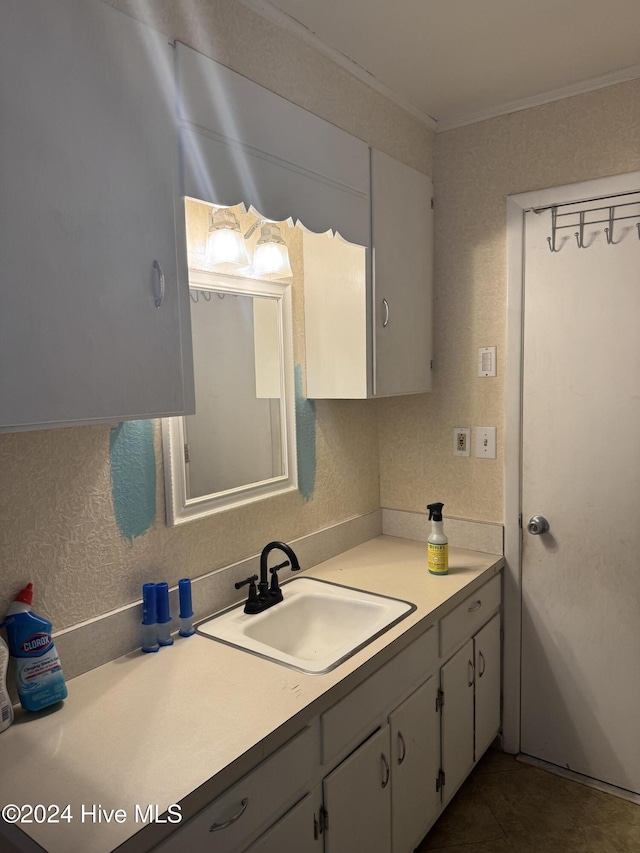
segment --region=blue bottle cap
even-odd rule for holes
[[[143,596],[143,625],[154,625],[157,620],[156,583],[145,583],[142,588]]]
[[[171,621],[169,605],[169,597],[168,584],[165,582],[156,583],[157,615],[157,622],[163,624]]]
[[[184,578],[179,581],[179,594],[180,610],[179,614],[180,618],[188,618],[193,616],[191,589],[191,580],[187,578]]]

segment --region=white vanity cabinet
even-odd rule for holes
[[[98,0],[4,0],[0,33],[0,182],[2,197],[0,208],[0,428],[5,431],[186,413],[193,409],[191,347],[185,253],[176,240],[176,216],[181,242],[184,238],[182,204],[176,204],[178,153],[173,107],[173,50],[162,36]]]
[[[279,853],[291,850],[300,853],[352,853],[357,849],[373,853],[411,853],[427,833],[466,776],[500,730],[500,623],[501,579],[497,573],[327,709],[314,717],[306,728],[172,834],[157,850],[166,853],[197,852],[214,849],[220,853]]]
[[[498,575],[461,604],[441,622],[441,640],[446,648],[470,634],[474,635],[440,667],[440,702],[442,717],[442,773],[440,779],[443,801],[448,802],[499,732],[500,723],[501,669],[501,638],[500,615],[496,611],[500,604],[500,579]]]

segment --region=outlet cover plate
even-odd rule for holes
[[[470,457],[470,428],[454,428],[453,433],[453,448],[454,456]]]

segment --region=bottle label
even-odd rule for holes
[[[448,574],[448,544],[442,544],[428,543],[428,569],[431,574]]]
[[[67,691],[58,654],[54,647],[47,652],[36,658],[15,658],[18,691],[21,702],[27,710],[36,710],[66,698]]]

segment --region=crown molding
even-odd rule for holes
[[[574,84],[525,98],[513,100],[491,108],[471,113],[463,113],[458,116],[438,121],[436,132],[442,132],[523,110],[586,93],[635,79],[640,78],[640,65],[631,66]]]
[[[432,130],[436,130],[438,123],[434,118],[426,114],[409,101],[390,88],[360,65],[338,50],[326,44],[308,28],[302,23],[276,7],[267,0],[239,0],[242,4],[271,22],[299,38],[317,52],[323,55],[351,75],[411,115],[423,124]]]

